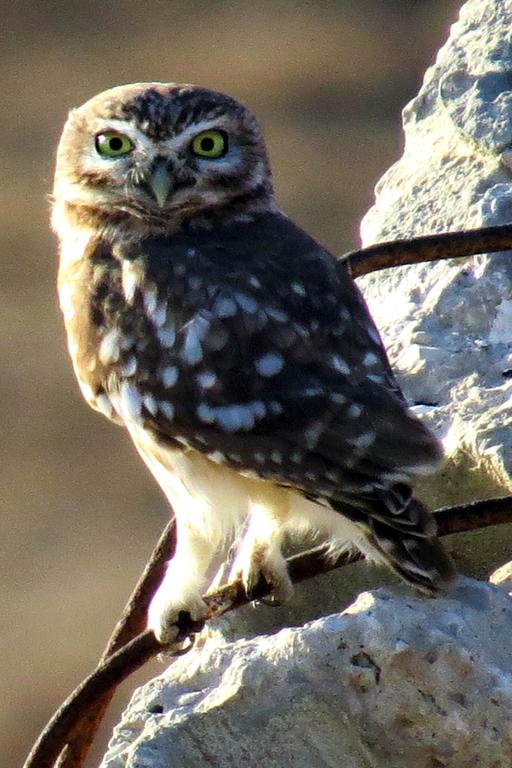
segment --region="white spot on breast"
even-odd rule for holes
[[[324,429],[323,423],[319,421],[313,424],[307,429],[305,430],[304,435],[307,445],[310,450],[315,448],[322,433]]]
[[[119,329],[111,329],[103,338],[99,347],[99,358],[103,365],[107,365],[118,361],[120,356],[121,343],[121,337],[122,335]]]
[[[259,419],[263,418],[266,414],[266,408],[265,404],[261,401],[258,400],[251,403],[251,407],[256,418]]]
[[[339,404],[343,404],[346,402],[347,398],[343,395],[340,393],[334,392],[330,394],[330,397],[331,401]]]
[[[249,280],[249,284],[253,287],[257,289],[261,288],[261,283],[257,277],[253,275],[250,275]]]
[[[347,411],[347,415],[351,418],[357,418],[361,415],[362,411],[362,409],[359,405],[355,404],[351,404]]]
[[[384,383],[384,378],[381,376],[377,374],[368,374],[366,378],[371,381],[375,383],[380,384]]]
[[[122,286],[126,301],[130,304],[133,303],[137,289],[140,287],[140,278],[141,276],[139,270],[134,265],[132,261],[124,260],[122,264]]]
[[[305,286],[301,283],[296,281],[291,283],[291,287],[292,291],[299,295],[304,297],[306,295],[306,291]]]
[[[157,333],[157,337],[160,343],[164,348],[168,349],[173,348],[176,340],[176,335],[175,328],[173,324],[167,324],[166,326],[158,329]]]
[[[174,419],[175,412],[175,408],[170,402],[166,401],[162,401],[158,401],[158,406],[160,410],[167,419],[171,421]]]
[[[258,358],[255,362],[255,366],[258,373],[265,378],[277,375],[284,367],[284,359],[282,355],[276,352],[270,352]]]
[[[289,322],[289,317],[287,313],[280,309],[275,307],[266,307],[265,310],[266,314],[272,319],[278,322]]]
[[[255,299],[249,295],[241,292],[236,292],[235,295],[236,300],[240,308],[247,314],[254,314],[258,311],[259,305]]]
[[[199,386],[203,389],[208,389],[214,386],[217,382],[217,376],[211,371],[203,371],[196,376],[196,380]]]
[[[370,325],[369,327],[368,325],[368,334],[371,340],[380,347],[382,346],[382,342],[380,338],[380,336],[377,330],[374,326]]]
[[[355,447],[361,450],[363,450],[370,446],[375,440],[375,432],[365,432],[359,436],[350,440],[350,443]]]
[[[158,410],[158,406],[156,401],[153,396],[148,394],[149,395],[144,395],[143,399],[143,403],[146,409],[154,416],[155,416]]]
[[[162,327],[166,321],[167,311],[167,305],[166,301],[162,300],[157,302],[156,306],[153,312],[151,313],[148,312],[148,315],[156,327]]]
[[[314,385],[305,388],[302,392],[304,397],[316,397],[324,395],[324,391],[322,387]]]
[[[198,418],[203,422],[209,424],[213,424],[215,421],[215,413],[213,409],[205,403],[201,403],[198,407],[196,411]]]
[[[193,248],[188,248],[186,254],[188,258],[195,258],[198,254],[198,253],[197,249]]]
[[[219,427],[228,432],[245,431],[252,429],[254,425],[254,415],[250,405],[246,405],[236,404],[237,405],[223,406],[214,408],[215,420]]]
[[[366,367],[370,367],[378,363],[379,361],[377,356],[372,352],[367,352],[369,353],[366,353],[363,359],[363,363]]]
[[[111,418],[113,411],[113,407],[111,402],[109,398],[106,394],[100,394],[96,396],[94,404],[96,409],[103,413],[107,418]]]
[[[186,268],[184,264],[180,262],[179,262],[173,265],[173,271],[174,275],[178,277],[182,277],[184,276],[186,272]]]
[[[208,458],[217,463],[223,463],[226,461],[226,457],[222,452],[218,451],[217,451],[212,452],[207,454]]]
[[[334,369],[341,373],[345,375],[349,375],[350,369],[346,362],[341,356],[337,355],[331,355],[331,364]]]
[[[259,451],[258,451],[254,453],[254,458],[256,462],[261,464],[265,463],[266,459],[265,454]]]
[[[169,388],[174,386],[178,380],[179,372],[178,368],[175,366],[167,366],[161,370],[161,379],[162,383],[165,388]]]
[[[119,395],[114,401],[115,408],[123,419],[130,421],[137,421],[140,417],[142,405],[142,399],[140,393],[134,385],[124,380],[119,387]]]
[[[281,415],[283,412],[283,407],[281,403],[277,400],[273,400],[269,402],[269,408],[272,414],[278,416],[276,415]]]
[[[203,354],[201,342],[206,336],[210,327],[210,323],[208,319],[201,315],[196,315],[192,321],[186,326],[185,333],[185,341],[180,356],[188,365],[195,365],[203,360]]]
[[[143,293],[143,299],[144,305],[147,315],[151,318],[156,310],[157,304],[157,291],[155,287],[146,287]]]
[[[213,310],[215,315],[219,318],[226,318],[234,316],[237,314],[237,305],[234,300],[228,297],[221,297],[216,302]]]
[[[272,461],[278,464],[282,464],[282,455],[279,451],[275,450],[271,452],[271,457]]]
[[[290,459],[293,463],[298,464],[302,463],[302,462],[304,458],[304,452],[299,449],[295,449],[291,452],[290,456]]]

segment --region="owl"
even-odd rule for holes
[[[148,611],[148,625],[162,643],[175,637],[173,624],[182,610],[199,620],[207,613],[203,598],[232,547],[231,578],[241,578],[248,595],[262,576],[280,601],[293,592],[282,547],[289,538],[309,534],[328,542],[331,554],[352,547],[391,569],[424,592],[434,593],[454,577],[453,565],[437,538],[433,517],[412,494],[414,479],[437,468],[443,456],[439,443],[409,410],[392,372],[378,332],[344,261],[339,261],[287,217],[276,203],[264,140],[257,121],[245,107],[227,95],[191,85],[144,83],[112,88],[71,111],[58,148],[52,225],[60,241],[59,294],[73,366],[84,397],[94,409],[126,428],[138,451],[174,508],[177,525],[177,549]]]

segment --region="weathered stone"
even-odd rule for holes
[[[512,751],[512,656],[509,649],[512,630],[512,600],[504,590],[464,578],[450,596],[435,601],[381,589],[363,594],[343,614],[333,615],[293,629],[285,629],[276,634],[233,643],[211,639],[201,649],[176,661],[168,671],[136,692],[114,735],[101,768],[187,768],[192,765],[298,768],[391,768],[474,768],[509,768]]]
[[[450,463],[435,483],[425,485],[425,495],[435,506],[509,492],[512,463],[512,253],[406,267],[368,276],[360,281],[407,396],[418,406],[423,419],[443,438]],[[376,203],[361,222],[363,244],[414,235],[512,222],[512,46],[509,33],[512,16],[512,1],[471,0],[465,4],[447,42],[426,74],[421,92],[404,110],[405,149],[402,158],[385,174],[376,187]]]

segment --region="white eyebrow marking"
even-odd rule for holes
[[[188,143],[198,134],[204,131],[215,129],[228,131],[224,119],[220,116],[215,119],[210,118],[201,120],[189,126],[176,136],[166,140],[164,144],[173,149],[177,149]]]

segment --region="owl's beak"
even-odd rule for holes
[[[173,179],[170,166],[166,160],[162,158],[155,163],[151,175],[148,180],[148,186],[153,196],[161,208],[165,205],[173,184]]]

